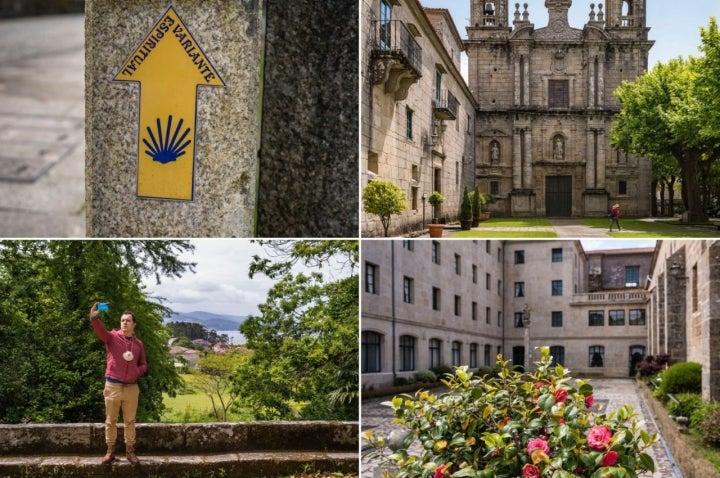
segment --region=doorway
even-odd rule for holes
[[[545,193],[546,207],[546,216],[569,217],[572,215],[572,176],[546,176],[546,189]]]

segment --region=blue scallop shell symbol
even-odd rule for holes
[[[171,140],[170,135],[173,124],[173,116],[169,115],[164,136],[160,118],[157,118],[157,130],[155,135],[149,126],[147,130],[150,140],[143,138],[143,143],[149,148],[144,152],[148,155],[155,161],[165,164],[174,161],[179,157],[185,154],[185,150],[192,141],[189,139],[183,143],[190,130],[188,126],[180,136],[183,124],[183,119],[181,118],[175,128]]]

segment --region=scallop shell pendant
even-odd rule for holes
[[[132,361],[134,358],[134,356],[132,352],[131,351],[127,351],[123,353],[123,357],[127,362]]]

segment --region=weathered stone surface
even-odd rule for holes
[[[120,0],[111,2],[87,0],[86,12],[86,152],[87,232],[89,236],[112,237],[154,237],[253,236],[254,229],[262,92],[262,64],[264,49],[264,1],[180,0],[173,2],[174,9],[225,82],[225,87],[203,87],[197,89],[197,108],[195,130],[194,197],[192,201],[139,198],[137,194],[138,169],[139,103],[140,88],[136,85],[111,81],[167,8],[167,2],[159,0]],[[177,94],[174,83],[167,88],[167,95]]]
[[[257,230],[259,237],[358,237],[358,10],[345,0],[307,0],[295,1],[269,0],[267,4],[267,42]]]

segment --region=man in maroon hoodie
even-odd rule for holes
[[[99,318],[98,304],[96,302],[90,310],[90,321],[96,335],[105,343],[106,353],[106,362],[104,395],[106,407],[105,433],[107,448],[107,452],[102,461],[103,464],[109,464],[115,459],[115,443],[117,436],[117,421],[121,408],[123,414],[126,455],[129,462],[135,465],[139,463],[134,448],[136,435],[135,430],[135,419],[138,405],[139,391],[137,379],[147,371],[147,365],[143,343],[135,336],[134,331],[136,324],[135,316],[131,311],[125,311],[122,315],[120,321],[121,329],[106,330]]]

